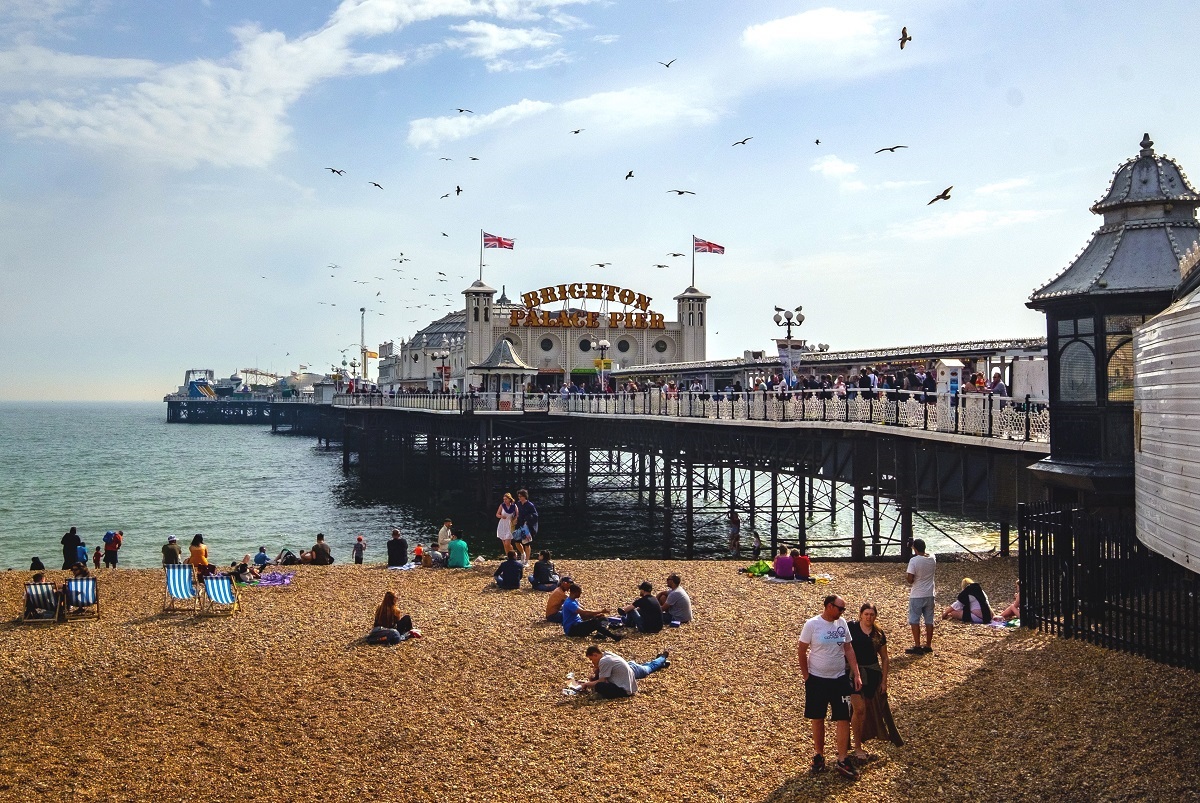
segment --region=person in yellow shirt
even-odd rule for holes
[[[198,533],[193,538],[189,550],[190,555],[188,561],[191,565],[198,566],[209,566],[207,546],[204,544],[203,535]]]

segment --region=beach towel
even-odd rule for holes
[[[422,567],[422,564],[418,562],[410,562],[404,565],[396,566],[388,566],[387,569],[392,570],[410,570]]]
[[[261,587],[281,587],[291,585],[295,572],[269,572],[261,575],[258,584]]]

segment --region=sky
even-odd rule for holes
[[[158,399],[178,386],[186,369],[327,370],[358,337],[363,306],[368,345],[405,338],[449,309],[479,272],[481,230],[515,239],[515,249],[485,251],[483,280],[511,296],[564,281],[605,282],[646,294],[673,321],[675,296],[690,284],[693,235],[721,244],[726,253],[695,255],[696,286],[710,295],[708,356],[716,359],[772,346],[774,306],[802,306],[806,321],[796,336],[839,350],[1044,334],[1044,317],[1023,306],[1031,292],[1064,270],[1101,222],[1088,211],[1147,131],[1159,150],[1200,171],[1197,91],[1185,55],[1200,12],[1191,2],[1114,3],[1006,0],[817,3],[772,0],[358,0],[275,3],[255,0],[3,0],[0,4],[0,399]],[[951,184],[950,200],[927,203]],[[913,38],[900,50],[901,27]]]

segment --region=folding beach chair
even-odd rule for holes
[[[207,616],[231,615],[239,609],[239,595],[232,578],[228,575],[206,576],[204,582],[203,595],[200,600],[198,614]]]
[[[66,591],[62,604],[64,618],[68,621],[83,619],[98,619],[100,615],[100,606],[96,578],[92,577],[72,578],[66,581]]]
[[[168,564],[164,566],[165,572],[165,593],[164,612],[187,610],[195,612],[199,604],[199,595],[194,584],[194,567],[189,564]]]
[[[21,622],[28,623],[53,624],[57,621],[61,601],[56,586],[52,583],[26,583]]]

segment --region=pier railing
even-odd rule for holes
[[[868,392],[850,388],[844,395],[831,390],[814,390],[778,392],[751,391],[739,393],[673,392],[654,389],[637,393],[585,394],[556,394],[513,392],[458,394],[340,394],[333,399],[336,406],[393,408],[455,413],[508,413],[541,412],[565,415],[638,416],[754,422],[815,422],[863,424],[1020,441],[1049,443],[1049,400],[1026,396],[1022,400],[985,393],[958,394],[897,391]]]

